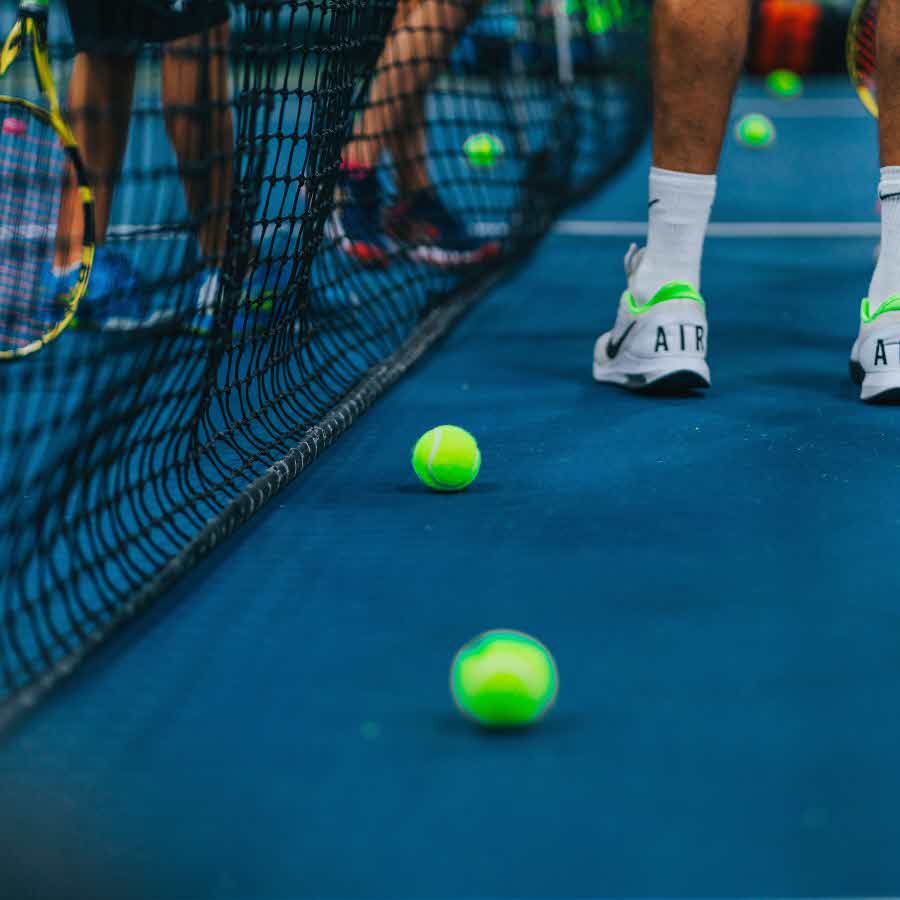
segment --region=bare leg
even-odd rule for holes
[[[88,171],[95,198],[96,242],[102,243],[106,235],[115,185],[127,144],[135,77],[135,61],[133,57],[118,57],[79,53],[75,58],[68,93],[69,121],[79,145],[84,164]],[[83,233],[81,204],[74,181],[69,181],[62,190],[59,235],[55,262],[57,266],[68,266],[79,260]]]
[[[877,51],[878,57],[878,86],[880,150],[882,165],[879,183],[879,195],[881,202],[881,238],[880,251],[868,292],[870,303],[876,308],[885,301],[900,294],[900,99],[895,95],[900,83],[900,0],[881,0],[878,17]]]
[[[626,255],[629,292],[640,304],[652,300],[666,285],[674,285],[692,301],[701,287],[702,252],[716,189],[716,175],[732,100],[746,50],[749,27],[750,0],[657,0],[654,9],[651,47],[654,95],[653,122],[653,166],[649,174],[648,234],[644,253]],[[678,353],[666,354],[665,361],[643,372],[637,369],[627,374],[662,380],[683,366],[697,378],[697,384],[708,384],[704,342],[698,339],[694,359],[681,358]],[[620,383],[622,373],[613,353],[595,357],[595,377]],[[706,330],[705,311],[694,303],[679,326],[702,336]]]
[[[659,168],[695,174],[714,174],[717,168],[728,120],[732,98],[742,65],[748,40],[750,0],[657,0],[654,11],[652,47],[654,91],[653,142],[653,163]]]
[[[396,168],[400,191],[406,193],[428,187],[430,183],[426,165],[425,101],[429,87],[444,65],[461,33],[481,8],[483,0],[403,0],[398,8],[390,34],[377,64],[378,73],[373,81],[367,108],[354,125],[352,142],[348,148],[348,159],[357,164],[373,168],[385,148],[390,151]]]
[[[407,195],[430,187],[430,178],[427,167],[427,131],[425,114],[426,92],[422,91],[410,101],[407,107],[401,127],[390,132],[385,136],[384,145],[390,154],[396,176],[398,189],[401,195]]]
[[[882,165],[878,187],[881,204],[881,237],[880,250],[863,308],[859,333],[851,351],[851,375],[860,386],[860,398],[865,401],[891,400],[900,394],[900,367],[896,353],[900,337],[900,316],[898,312],[900,293],[900,101],[896,93],[900,85],[900,0],[881,0],[878,16],[877,51],[880,153]]]
[[[233,127],[228,84],[228,60],[229,26],[226,22],[203,35],[195,35],[170,42],[165,47],[162,70],[162,89],[167,131],[176,153],[189,209],[198,227],[200,245],[207,264],[213,266],[220,265],[225,252],[232,183]]]

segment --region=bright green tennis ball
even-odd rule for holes
[[[763,114],[751,113],[741,118],[735,128],[736,139],[744,146],[755,149],[764,149],[770,146],[776,139],[775,127],[771,120]]]
[[[788,69],[778,69],[771,72],[766,79],[766,88],[770,94],[781,99],[791,99],[800,96],[803,91],[803,80],[799,75]]]
[[[481,464],[481,454],[474,437],[462,428],[450,425],[443,425],[432,429],[421,436],[413,448],[412,463],[415,472],[424,484],[436,491],[460,491],[469,486],[478,475]]]
[[[482,726],[491,727],[527,726],[539,721],[554,704],[558,690],[558,674],[555,662],[550,652],[541,642],[521,632],[509,630],[493,630],[480,635],[462,647],[453,660],[450,677],[451,694],[460,711]]]
[[[463,150],[470,165],[477,168],[492,167],[498,162],[505,152],[504,146],[500,138],[490,133],[483,132],[472,135],[466,139],[463,145]]]
[[[613,14],[607,7],[600,5],[592,5],[588,12],[585,23],[588,31],[592,34],[605,34],[613,27],[614,21]]]

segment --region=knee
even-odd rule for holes
[[[656,41],[662,45],[663,52],[682,55],[686,62],[699,60],[710,63],[711,68],[720,69],[727,65],[730,70],[740,68],[746,51],[749,25],[749,0],[726,0],[722,2],[698,2],[694,0],[656,0],[654,7],[654,32]]]

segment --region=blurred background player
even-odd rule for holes
[[[152,298],[140,290],[140,279],[128,257],[105,245],[114,193],[128,140],[138,55],[145,43],[162,43],[161,89],[166,129],[176,155],[189,211],[196,228],[203,267],[196,281],[197,325],[202,327],[212,320],[201,312],[214,308],[219,289],[219,271],[225,248],[232,179],[233,129],[228,87],[229,9],[223,0],[143,0],[139,3],[120,0],[70,0],[67,4],[76,51],[68,92],[69,119],[94,187],[97,249],[87,294],[80,304],[79,318],[108,329],[129,329],[159,324],[175,315],[175,302],[169,299],[167,308],[151,307]],[[74,184],[66,185],[61,201],[60,230],[63,234],[77,233],[82,224]],[[64,246],[58,252],[53,274],[58,280],[76,277],[78,260],[65,257]]]
[[[411,257],[432,265],[449,268],[481,263],[500,253],[499,242],[472,237],[459,219],[445,207],[431,182],[427,167],[426,99],[431,85],[444,67],[460,35],[482,8],[485,0],[401,0],[377,64],[365,109],[355,120],[351,139],[345,149],[335,197],[335,209],[326,226],[326,234],[344,252],[365,265],[387,266],[394,243],[401,244]],[[377,178],[377,167],[384,153],[391,155],[398,197],[388,205]]]
[[[597,339],[592,370],[597,381],[616,383],[632,389],[706,387],[711,379],[706,361],[707,320],[700,279],[702,250],[716,188],[716,174],[733,96],[746,51],[750,16],[750,0],[655,0],[652,31],[652,60],[654,89],[653,162],[649,177],[649,224],[646,248],[632,247],[624,259],[628,285],[621,298],[614,328]],[[862,400],[895,397],[900,389],[900,99],[900,0],[881,0],[878,41],[880,116],[882,251],[870,285],[857,340],[851,351],[851,370],[861,386]],[[737,272],[730,302],[753,301],[753,297],[741,297],[744,286]]]

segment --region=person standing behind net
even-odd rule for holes
[[[194,299],[200,311],[192,323],[197,328],[211,327],[212,317],[202,312],[213,308],[219,293],[219,271],[225,250],[232,177],[233,129],[228,86],[229,9],[223,0],[68,0],[67,5],[76,51],[68,92],[69,118],[94,188],[97,247],[88,291],[79,308],[79,317],[107,329],[130,329],[160,324],[175,314],[174,304],[154,309],[129,258],[105,245],[114,192],[126,149],[133,102],[138,53],[146,43],[162,43],[161,86],[166,129],[176,155],[189,211],[197,231],[203,265],[196,281]],[[77,233],[82,225],[76,185],[67,184],[61,200],[60,227],[65,233]],[[56,258],[53,276],[60,282],[77,277],[77,259]],[[150,183],[138,186],[148,192],[156,190]]]
[[[628,286],[621,298],[614,327],[596,341],[593,363],[594,379],[634,389],[708,387],[706,306],[700,293],[702,250],[716,188],[716,173],[735,90],[748,41],[751,0],[655,0],[652,30],[652,57],[654,92],[652,167],[649,176],[649,229],[645,248],[632,247],[624,259]],[[881,0],[878,41],[880,116],[882,251],[872,278],[857,340],[851,351],[851,368],[864,400],[876,400],[900,389],[900,86],[900,0]],[[735,290],[745,289],[737,280]]]
[[[500,253],[500,243],[470,236],[464,224],[444,206],[429,177],[426,116],[426,97],[435,78],[440,74],[461,34],[481,8],[485,0],[400,0],[386,41],[377,62],[365,109],[355,121],[350,141],[345,148],[335,196],[335,209],[326,224],[326,236],[335,242],[338,248],[365,266],[388,266],[393,245],[400,244],[413,259],[445,269],[482,263]],[[378,183],[377,167],[384,152],[391,155],[399,197],[388,206]]]

